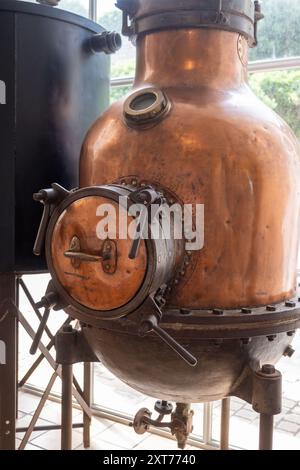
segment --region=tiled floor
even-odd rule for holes
[[[298,332],[293,344],[296,352],[292,358],[283,357],[277,367],[283,374],[283,411],[275,420],[275,449],[293,449],[300,450],[300,333]],[[133,416],[140,407],[146,407],[153,409],[154,400],[135,391],[118,380],[101,365],[96,364],[95,368],[94,381],[94,399],[98,405],[125,413]],[[175,442],[152,435],[137,436],[132,429],[112,422],[95,418],[92,424],[92,449],[103,449],[133,448],[158,449],[176,449]],[[230,439],[231,445],[241,448],[257,449],[259,416],[252,410],[251,406],[233,397],[231,401],[231,416]],[[31,446],[38,448],[54,449],[60,447],[60,434],[56,431],[35,433],[32,437],[27,449]],[[26,426],[38,403],[38,398],[22,392],[19,399],[20,419],[20,426]],[[25,372],[35,358],[28,354],[31,341],[21,329],[20,366],[20,377]],[[41,387],[45,387],[50,377],[51,370],[45,360],[30,380],[32,384]],[[60,424],[60,409],[58,405],[49,402],[42,412],[40,418],[49,423]],[[194,431],[197,436],[201,437],[203,424],[203,405],[193,405],[195,412]],[[220,428],[220,402],[215,402],[213,410],[213,439],[219,440]],[[47,282],[46,278],[42,287],[32,278],[27,281],[37,301]],[[31,309],[21,295],[21,309],[26,315],[33,327],[37,326]],[[51,328],[54,331],[64,318],[62,313],[57,313],[50,318]],[[74,448],[82,449],[82,432],[77,429],[74,433]],[[74,410],[74,421],[81,421],[81,414]],[[57,380],[54,387],[55,392],[60,392],[60,380]]]
[[[175,442],[171,440],[149,434],[142,435],[138,435],[128,426],[118,424],[103,418],[94,417],[92,420],[91,431],[91,446],[88,450],[118,450],[133,449],[158,450],[163,449],[165,450],[172,449],[176,450],[177,447]],[[60,449],[60,439],[61,435],[59,430],[54,430],[50,431],[41,431],[33,433],[25,450],[55,450]],[[19,418],[17,424],[18,427],[23,427],[28,425],[31,419],[39,398],[27,392],[20,392],[19,407]],[[37,425],[60,424],[60,408],[59,404],[52,402],[48,402],[45,407],[42,413],[43,417],[38,421]],[[83,436],[82,430],[73,430],[73,449],[78,450],[83,450]],[[75,422],[82,422],[82,413],[75,408],[73,418]],[[16,441],[17,448],[20,444],[24,433],[18,433]],[[192,447],[187,448],[192,450]]]

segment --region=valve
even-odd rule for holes
[[[101,33],[93,35],[88,41],[88,47],[90,51],[95,53],[102,52],[108,55],[112,54],[116,52],[121,48],[122,44],[122,39],[120,34],[116,32],[105,31]]]
[[[131,425],[137,434],[141,435],[149,431],[151,426],[161,429],[164,428],[169,428],[172,434],[175,435],[179,448],[183,450],[186,446],[188,438],[193,429],[192,421],[194,413],[189,404],[180,403],[176,403],[176,408],[174,412],[172,404],[163,400],[155,403],[155,409],[159,414],[156,420],[152,419],[152,414],[150,410],[146,408],[142,408],[137,412]],[[171,415],[171,420],[167,422],[162,421],[166,415]],[[163,407],[163,411],[160,412],[160,407]],[[158,405],[159,409],[157,409]]]

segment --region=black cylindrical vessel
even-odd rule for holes
[[[48,187],[54,180],[68,188],[72,188],[78,186],[78,161],[83,138],[90,125],[108,105],[109,95],[109,57],[104,53],[95,53],[85,46],[94,35],[103,32],[103,28],[89,20],[62,10],[36,4],[10,0],[1,0],[0,5],[0,221],[0,244],[2,253],[0,259],[0,272],[34,272],[46,269],[44,259],[34,257],[32,250],[41,215],[41,207],[32,200],[32,194],[40,187]]]

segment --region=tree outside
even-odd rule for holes
[[[250,61],[300,56],[300,29],[299,25],[300,11],[300,0],[261,0],[262,8],[265,18],[258,25],[258,36],[259,42],[258,47],[250,51]],[[266,104],[283,117],[293,129],[300,139],[300,70],[259,73],[252,74],[249,78],[249,82],[254,91]],[[123,38],[123,45],[122,50],[112,57],[112,77],[126,77],[134,75],[135,61],[135,49],[127,38]],[[118,9],[114,8],[99,17],[99,22],[107,29],[121,32],[122,14]],[[65,8],[84,15],[85,0],[62,0],[61,4]],[[117,100],[129,91],[130,87],[118,87],[111,90],[111,101]],[[99,5],[101,10],[101,2],[106,0],[100,0]]]

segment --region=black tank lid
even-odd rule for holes
[[[60,9],[55,8],[51,6],[41,5],[41,4],[23,1],[11,0],[0,0],[0,16],[2,11],[14,12],[17,13],[22,13],[51,18],[58,20],[64,21],[79,26],[96,33],[102,32],[103,28],[98,24],[88,19],[70,12]]]

